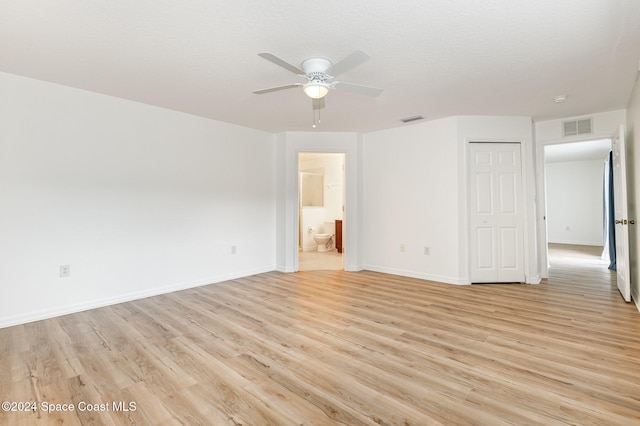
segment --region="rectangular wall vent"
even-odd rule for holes
[[[592,118],[585,119],[568,121],[563,122],[563,137],[581,135],[586,134],[590,134],[593,132],[592,127]]]
[[[414,116],[401,119],[401,120],[403,123],[407,123],[424,119],[424,117],[420,115],[416,116]]]

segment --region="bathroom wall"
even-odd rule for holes
[[[326,209],[326,215],[325,220],[331,220],[342,219],[342,210],[344,195],[344,154],[319,154],[307,155],[301,152],[299,163],[300,172],[308,172],[322,174],[324,177],[324,206]]]
[[[300,245],[303,251],[317,250],[317,245],[313,238],[313,233],[324,233],[335,234],[335,220],[343,217],[342,207],[344,202],[344,154],[330,153],[299,153],[299,168],[300,172],[314,173],[324,176],[323,189],[324,204],[322,208],[312,207],[302,207],[300,214]],[[308,232],[311,227],[313,232]]]
[[[325,208],[319,207],[305,207],[300,209],[300,235],[299,240],[300,246],[303,251],[313,251],[317,250],[317,244],[312,236],[317,233],[324,233]]]

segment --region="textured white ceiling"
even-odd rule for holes
[[[299,88],[256,96],[252,91],[302,81],[296,76],[256,55],[268,51],[297,66],[311,56],[325,57],[336,62],[358,48],[372,56],[370,60],[341,76],[338,80],[384,88],[384,93],[375,99],[336,90],[328,94],[319,130],[366,132],[405,125],[399,119],[422,114],[427,120],[454,115],[526,115],[538,120],[565,117],[625,108],[636,76],[640,54],[640,1],[634,0],[397,0],[326,0],[322,1],[256,0],[0,0],[0,71],[44,80],[273,132],[311,130],[312,116],[311,102]],[[564,93],[569,97],[564,104],[555,104],[551,98]]]

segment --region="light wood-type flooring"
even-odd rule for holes
[[[35,401],[37,410],[0,412],[1,425],[174,425],[492,425],[640,425],[640,316],[634,304],[624,303],[615,286],[614,275],[595,257],[578,253],[579,247],[555,247],[550,278],[538,285],[500,284],[457,286],[370,272],[319,271],[286,274],[273,272],[0,330],[0,400],[16,403],[2,408],[24,408]],[[73,404],[74,411],[44,412],[71,407],[52,404]],[[568,266],[577,260],[578,270]]]
[[[343,270],[343,255],[334,249],[326,252],[308,251],[298,251],[298,270],[301,271],[324,270]]]

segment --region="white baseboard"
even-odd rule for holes
[[[364,267],[360,265],[345,265],[344,270],[347,272],[358,272],[364,270]]]
[[[526,278],[525,282],[528,284],[540,284],[540,283],[542,279],[542,276],[539,272],[538,274],[532,277],[526,277]]]
[[[88,301],[81,303],[55,307],[48,309],[35,311],[0,319],[0,328],[3,328],[61,316],[112,305],[183,290],[240,278],[267,272],[273,271],[274,267],[266,267],[235,273],[225,274],[205,279],[190,282],[178,283],[167,286],[100,299]]]
[[[561,241],[548,241],[548,244],[560,244],[577,245],[594,246],[598,246],[603,247],[603,242],[583,241],[582,241],[581,241],[559,240]]]
[[[413,278],[434,281],[442,283],[460,285],[469,285],[468,280],[457,278],[459,277],[453,277],[429,274],[413,271],[397,269],[393,268],[381,267],[373,265],[366,265],[362,268],[366,270]]]
[[[296,272],[294,268],[292,267],[287,267],[283,265],[277,265],[275,269],[276,271],[286,273],[291,273]]]

